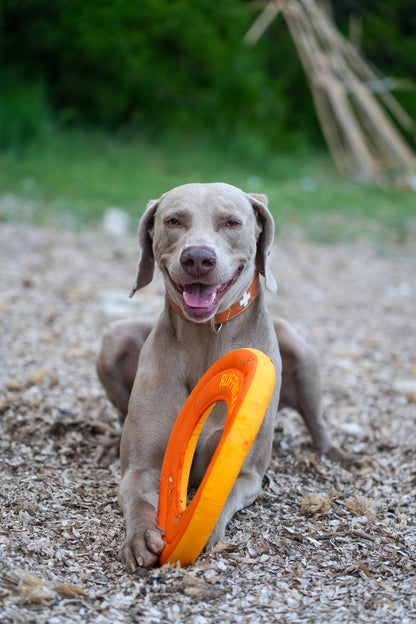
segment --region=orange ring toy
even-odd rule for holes
[[[227,498],[239,473],[245,458],[258,432],[273,391],[275,380],[275,371],[272,361],[259,350],[243,348],[233,351],[220,358],[203,376],[186,401],[174,425],[166,451],[162,468],[160,483],[158,521],[165,534],[166,545],[159,558],[161,564],[179,562],[184,567],[194,562],[202,550],[210,536]],[[190,470],[197,442],[203,426],[214,405],[220,401],[226,401],[227,414],[222,435],[202,481],[191,502],[186,506]]]

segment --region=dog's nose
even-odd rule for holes
[[[217,258],[215,250],[209,247],[193,245],[195,246],[190,246],[184,249],[180,257],[180,261],[181,265],[186,272],[193,277],[197,277],[204,276],[216,266]]]

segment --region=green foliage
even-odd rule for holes
[[[0,139],[2,146],[23,142],[43,133],[49,121],[49,106],[60,123],[93,124],[112,129],[125,125],[133,125],[160,135],[173,128],[178,132],[214,135],[224,143],[237,136],[261,137],[262,142],[287,148],[321,136],[307,83],[292,40],[282,16],[276,19],[255,47],[243,45],[243,36],[257,15],[251,3],[243,0],[199,0],[195,3],[188,0],[52,0],[2,0],[0,7]],[[363,17],[363,48],[368,57],[386,72],[415,81],[416,27],[413,0],[340,0],[333,4],[338,24],[346,31],[351,12]],[[416,117],[414,90],[399,95],[409,111]]]
[[[138,3],[127,0],[54,0],[4,0],[2,11],[3,43],[0,57],[4,64],[12,64],[23,80],[39,79],[45,82],[52,105],[62,120],[79,120],[112,126],[132,122],[161,131],[172,126],[188,130],[213,130],[220,136],[239,131],[260,132],[271,121],[270,133],[275,136],[281,134],[287,112],[278,81],[269,81],[261,53],[243,45],[242,38],[250,23],[252,16],[238,0],[224,0],[220,3],[203,0],[193,3],[186,0],[142,0]]]
[[[18,149],[23,145],[32,140],[44,136],[48,131],[51,125],[51,116],[47,102],[45,91],[42,84],[38,82],[32,83],[12,83],[3,77],[2,83],[3,91],[0,101],[0,148]]]

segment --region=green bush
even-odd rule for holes
[[[111,126],[132,122],[157,129],[175,126],[192,131],[204,129],[222,134],[228,133],[231,127],[236,131],[263,131],[268,121],[272,120],[271,134],[280,134],[286,123],[287,103],[278,80],[271,81],[268,77],[263,48],[248,48],[241,41],[254,15],[238,0],[224,0],[220,3],[203,0],[193,3],[186,0],[142,0],[136,3],[129,0],[54,0],[3,0],[1,62],[13,64],[24,81],[35,77],[45,81],[52,105],[61,119],[87,121]]]
[[[32,140],[41,138],[46,134],[51,125],[51,117],[44,87],[40,82],[28,83],[12,83],[3,79],[0,100],[0,148],[18,148]]]
[[[2,0],[0,7],[0,71],[16,77],[13,83],[1,96],[3,116],[11,120],[16,109],[16,119],[1,130],[3,143],[19,133],[22,140],[36,130],[36,115],[27,108],[27,94],[33,92],[41,127],[46,117],[46,99],[60,122],[81,122],[113,129],[125,123],[160,133],[172,128],[190,134],[203,132],[224,139],[244,134],[260,137],[269,144],[282,146],[297,140],[316,139],[320,133],[307,83],[292,40],[282,16],[276,19],[255,47],[243,45],[243,36],[257,15],[250,3],[242,0],[198,0],[194,2],[187,0],[53,0]],[[361,14],[364,27],[364,51],[382,70],[415,80],[415,13],[412,8],[413,0],[341,0],[333,3],[338,23],[345,29],[351,12]],[[403,96],[415,116],[414,91]]]

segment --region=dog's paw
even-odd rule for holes
[[[359,459],[352,456],[346,453],[336,446],[333,446],[323,454],[326,457],[332,462],[340,465],[344,468],[348,470],[361,465],[361,461]]]
[[[138,527],[130,534],[128,534],[120,551],[120,558],[124,563],[129,573],[134,573],[138,567],[143,568],[148,568],[152,567],[157,563],[159,556],[165,547],[165,543],[163,539],[164,533],[162,529],[155,523],[152,526],[144,529]]]
[[[225,526],[223,526],[219,520],[213,530],[209,538],[206,543],[204,550],[209,551],[213,549],[217,543],[223,541],[225,538]]]

